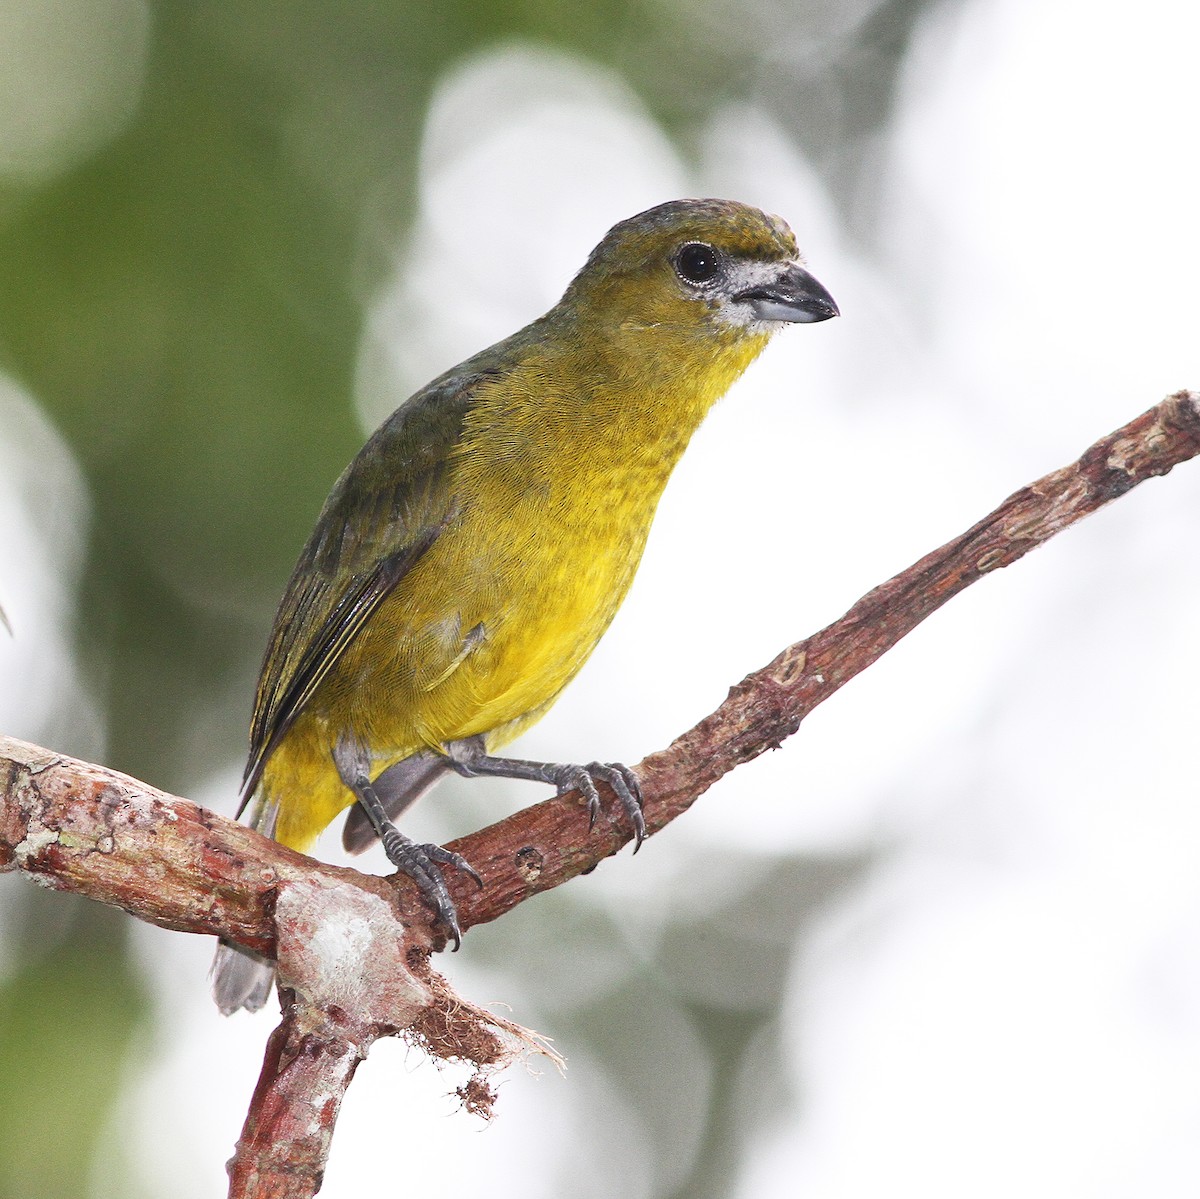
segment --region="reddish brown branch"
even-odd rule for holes
[[[272,957],[276,949],[274,906],[280,891],[314,877],[335,882],[347,880],[394,905],[397,896],[386,880],[318,862],[261,837],[246,826],[109,769],[69,758],[13,739],[0,737],[0,870],[18,868],[52,889],[67,890],[116,906],[140,918],[173,930],[220,935]]]
[[[507,1038],[521,1040],[522,1032],[456,998],[428,965],[427,952],[444,944],[410,883],[328,866],[291,852],[240,825],[111,771],[0,737],[0,870],[19,869],[52,887],[85,894],[172,929],[221,935],[279,960],[285,1019],[273,1037],[231,1174],[234,1197],[315,1194],[342,1094],[374,1038],[403,1031],[435,1053],[488,1067],[505,1060]],[[838,620],[737,684],[718,710],[640,766],[648,828],[658,832],[724,774],[791,735],[809,712],[956,594],[1142,482],[1200,454],[1200,395],[1181,391],[1093,446],[1077,462],[1021,490],[971,529],[868,594]],[[630,839],[624,827],[601,822],[591,831],[577,796],[542,803],[454,843],[486,880],[483,890],[450,878],[464,928],[495,918],[530,896],[590,869]],[[467,1087],[468,1102],[487,1108],[487,1084],[478,1077]]]
[[[234,1158],[229,1163],[230,1199],[291,1199],[315,1194],[320,1187],[339,1106],[358,1066],[375,1038],[336,1007],[329,1013],[295,1002],[294,995],[283,995],[282,1020],[269,1039],[260,1076]]]

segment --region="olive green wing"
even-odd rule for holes
[[[452,372],[406,402],[370,439],[337,482],[298,561],[278,609],[260,675],[251,727],[250,752],[243,779],[240,814],[260,781],[265,764],[328,673],[381,604],[432,545],[457,512],[450,480],[451,461],[474,390],[487,372],[458,376]]]

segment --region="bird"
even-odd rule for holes
[[[241,797],[256,829],[301,852],[348,807],[342,842],[353,853],[380,839],[392,864],[415,880],[457,949],[462,935],[442,870],[479,877],[460,855],[404,837],[394,820],[446,773],[527,779],[581,794],[593,822],[602,807],[597,783],[610,787],[639,847],[645,834],[638,779],[621,763],[559,764],[504,757],[495,753],[544,714],[592,653],[629,589],[667,479],[708,411],[784,325],[819,322],[840,315],[832,296],[808,270],[786,221],[736,200],[686,199],[659,204],[611,227],[551,309],[521,330],[438,376],[387,417],[335,483],[285,589],[269,639],[256,690]],[[222,941],[213,966],[213,994],[222,1012],[261,1007],[270,991],[272,964]]]

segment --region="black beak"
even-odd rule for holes
[[[738,294],[735,300],[750,303],[758,320],[798,323],[816,323],[840,315],[837,305],[827,290],[806,270],[794,263],[783,264],[777,277]]]

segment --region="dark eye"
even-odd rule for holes
[[[677,253],[675,259],[676,271],[684,281],[694,285],[704,285],[712,282],[720,272],[721,264],[721,256],[715,248],[707,244],[696,242],[684,245]]]

